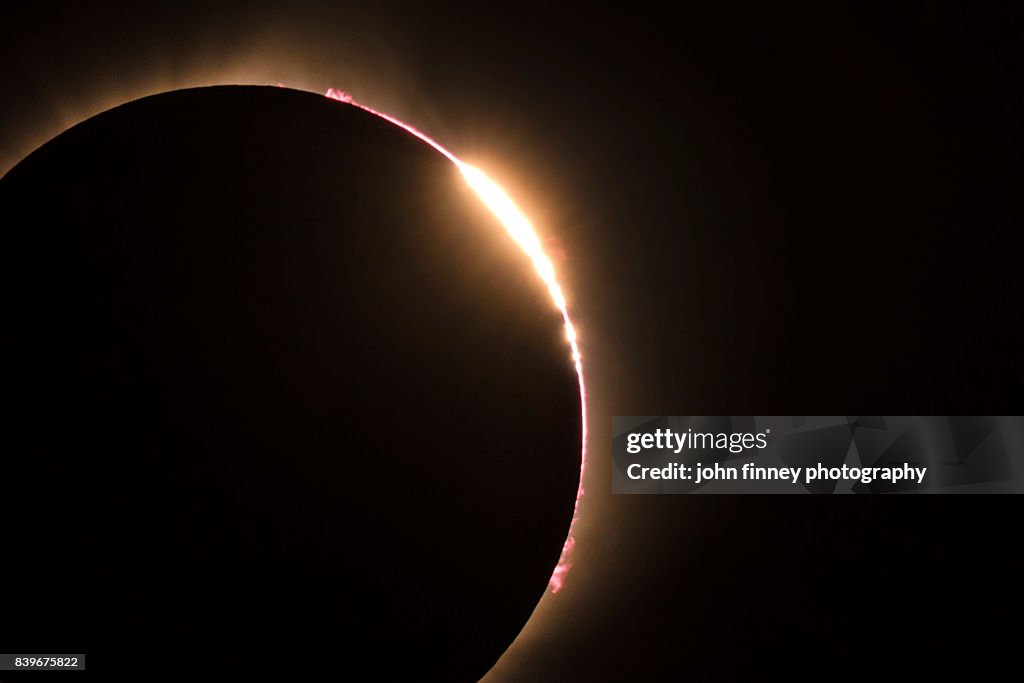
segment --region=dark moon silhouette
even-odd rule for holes
[[[484,674],[520,630],[545,589],[569,526],[579,474],[580,399],[560,317],[529,262],[443,156],[404,131],[364,111],[317,95],[270,87],[216,87],[166,93],[124,105],[80,124],[39,149],[0,181],[3,234],[3,376],[14,405],[7,413],[0,484],[0,636],[8,651],[86,652],[93,680],[474,680]]]

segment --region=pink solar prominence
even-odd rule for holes
[[[578,378],[582,420],[582,446],[580,479],[570,529],[557,565],[549,581],[550,590],[555,594],[560,590],[571,567],[571,555],[575,545],[574,530],[578,516],[580,501],[584,493],[583,478],[586,465],[587,425],[586,397],[583,368],[575,330],[568,313],[566,298],[557,280],[552,261],[545,253],[533,225],[504,190],[479,169],[460,160],[434,140],[408,124],[358,103],[347,93],[331,88],[325,93],[326,97],[355,106],[382,118],[403,129],[425,142],[449,159],[459,170],[470,187],[504,227],[510,236],[531,260],[538,274],[547,287],[553,302],[562,315],[567,340]]]

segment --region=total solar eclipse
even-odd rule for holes
[[[25,159],[0,182],[0,201],[6,210],[3,301],[10,322],[3,352],[19,359],[11,384],[18,400],[13,429],[16,457],[6,496],[17,517],[2,524],[10,551],[24,562],[7,570],[24,589],[6,602],[5,621],[20,624],[12,652],[39,641],[94,654],[89,666],[112,680],[200,680],[277,677],[294,670],[297,650],[341,653],[350,672],[377,670],[379,647],[399,642],[407,659],[387,663],[397,678],[476,680],[491,666],[526,621],[544,590],[564,579],[563,551],[577,496],[584,434],[580,356],[564,295],[528,221],[494,182],[414,130],[353,104],[284,88],[245,86],[183,90],[145,98],[103,113],[65,132]],[[31,517],[34,534],[16,533]]]
[[[1024,492],[1022,282],[1021,13],[1016,3],[675,3],[659,5],[306,1],[56,1],[7,3],[0,19],[0,384],[0,683],[321,683],[635,683],[658,682],[1021,680],[1019,494]]]

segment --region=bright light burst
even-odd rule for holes
[[[581,404],[582,426],[582,445],[580,478],[571,525],[558,563],[549,581],[552,592],[558,592],[563,585],[566,575],[571,567],[570,556],[575,545],[574,528],[577,520],[580,500],[584,492],[583,479],[586,463],[587,427],[586,397],[581,356],[577,341],[577,335],[568,313],[566,298],[556,279],[555,268],[543,249],[540,240],[532,224],[506,192],[480,169],[461,161],[435,141],[408,124],[358,103],[347,93],[331,88],[325,93],[326,97],[353,105],[393,123],[425,142],[449,159],[459,170],[470,187],[504,227],[510,236],[528,256],[548,290],[555,305],[562,315],[567,339],[578,378]]]

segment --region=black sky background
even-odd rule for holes
[[[5,93],[0,115],[0,152],[5,169],[41,142],[90,113],[157,90],[243,79],[320,90],[333,86],[413,123],[499,179],[532,217],[557,256],[579,327],[591,394],[591,455],[574,568],[562,593],[544,599],[524,633],[491,675],[497,681],[739,680],[779,672],[798,678],[904,674],[920,679],[1019,669],[1020,560],[1014,556],[1021,507],[1014,498],[842,500],[610,496],[609,416],[635,414],[1020,414],[1020,73],[1014,61],[1022,39],[1020,18],[1009,9],[934,4],[738,6],[697,2],[669,9],[476,4],[468,6],[314,3],[34,3],[5,13],[0,25],[0,59]]]

